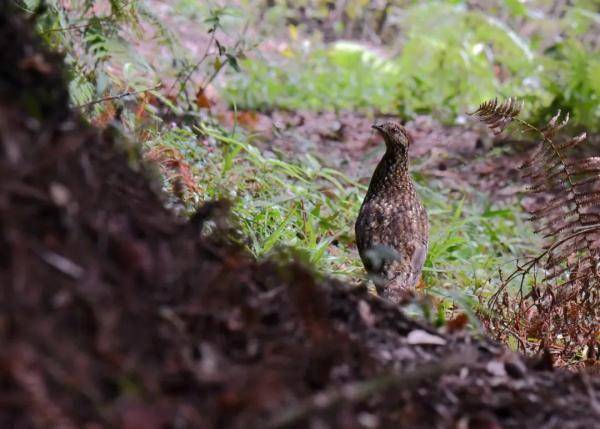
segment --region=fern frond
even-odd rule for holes
[[[527,192],[544,201],[531,211],[529,220],[533,223],[535,232],[543,237],[544,243],[540,254],[517,266],[516,271],[507,278],[490,302],[493,308],[504,316],[503,323],[524,338],[530,337],[529,329],[535,330],[541,343],[555,344],[559,341],[567,353],[585,347],[599,347],[597,333],[597,322],[600,317],[600,156],[583,158],[571,156],[571,151],[585,141],[586,137],[584,133],[561,142],[555,141],[560,132],[568,123],[569,115],[562,116],[560,111],[541,129],[527,123],[517,117],[522,107],[510,99],[500,105],[495,99],[484,103],[473,114],[486,124],[497,134],[501,133],[510,122],[516,121],[524,127],[537,133],[539,137],[537,146],[521,166],[522,178],[527,184]],[[522,290],[516,300],[499,299],[509,282],[520,277],[523,286],[526,275],[531,275],[533,284],[530,292],[526,293]],[[531,310],[538,314],[538,322],[532,321]],[[506,312],[510,305],[512,314]]]
[[[561,116],[561,110],[558,111],[550,120],[542,131],[543,134],[546,139],[549,140],[553,139],[560,129],[564,128],[567,124],[569,120],[569,112],[566,116],[562,121],[559,121]]]
[[[568,150],[578,145],[582,142],[587,138],[587,133],[583,133],[577,136],[558,146],[559,150],[564,151]]]
[[[590,177],[585,178],[577,180],[573,181],[573,186],[576,190],[577,189],[581,188],[585,190],[586,189],[593,185],[597,181],[597,177],[596,176],[592,176]]]
[[[554,154],[553,148],[546,145],[538,145],[534,150],[527,160],[526,159],[520,167],[521,171],[531,167],[539,166],[539,162],[536,161],[541,158],[550,160],[549,159],[553,158]]]
[[[475,116],[488,125],[495,135],[501,134],[504,130],[519,114],[523,105],[514,98],[510,98],[499,104],[497,98],[487,101],[481,104],[476,111],[469,114]]]
[[[554,183],[558,180],[564,179],[567,173],[563,161],[559,159],[553,159],[546,162],[550,164],[545,167],[533,166],[523,173],[522,177],[532,183],[536,183],[543,179],[547,185]]]
[[[600,157],[591,157],[586,159],[576,160],[566,163],[566,167],[569,168],[570,174],[575,175],[591,174],[595,174],[600,173]]]
[[[551,214],[555,213],[560,210],[560,208],[565,206],[569,202],[571,198],[570,194],[562,194],[549,201],[543,206],[532,211],[529,220],[535,222],[545,218]],[[561,213],[556,217],[562,217],[562,213]]]
[[[577,204],[581,207],[599,206],[600,204],[600,192],[594,192],[581,196],[577,196],[576,198]]]

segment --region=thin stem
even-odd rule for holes
[[[211,36],[204,53],[198,62],[191,67],[189,71],[185,76],[183,80],[180,80],[181,76],[172,84],[167,94],[171,94],[171,93],[175,86],[179,83],[181,88],[185,88],[186,85],[195,71],[202,65],[204,61],[208,58],[210,49],[213,44],[215,40],[216,27],[214,25],[210,30]]]
[[[79,105],[72,107],[75,109],[79,109],[89,107],[101,103],[105,102],[124,98],[129,96],[142,94],[148,92],[159,89],[163,85],[160,83],[154,87],[136,91],[130,91],[119,94],[112,96],[110,96],[95,100],[85,104]]]

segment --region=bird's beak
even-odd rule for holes
[[[376,130],[380,132],[384,131],[383,130],[383,129],[380,125],[374,124],[371,127],[371,128]]]

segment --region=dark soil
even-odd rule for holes
[[[328,428],[599,428],[600,414],[600,377],[552,370],[547,360],[529,361],[490,341],[461,332],[438,332],[408,319],[396,307],[372,297],[363,288],[351,289],[330,280],[319,279],[300,265],[271,262],[257,263],[225,239],[222,228],[207,237],[202,228],[208,219],[223,219],[224,204],[206,205],[187,223],[166,210],[142,167],[133,168],[137,155],[109,131],[90,130],[68,107],[61,59],[41,49],[31,32],[31,23],[13,14],[10,1],[0,6],[0,428],[263,428],[267,427]]]

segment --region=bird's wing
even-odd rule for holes
[[[427,253],[427,244],[423,243],[419,243],[416,247],[411,259],[411,267],[413,272],[420,271],[424,264]]]
[[[355,239],[359,252],[363,249],[364,245],[363,235],[364,225],[364,215],[363,217],[361,212],[356,220],[355,227]]]
[[[413,253],[411,259],[410,265],[411,269],[410,270],[411,274],[409,280],[412,286],[416,285],[423,267],[426,257],[428,248],[427,243],[423,243],[421,242],[416,245]]]

